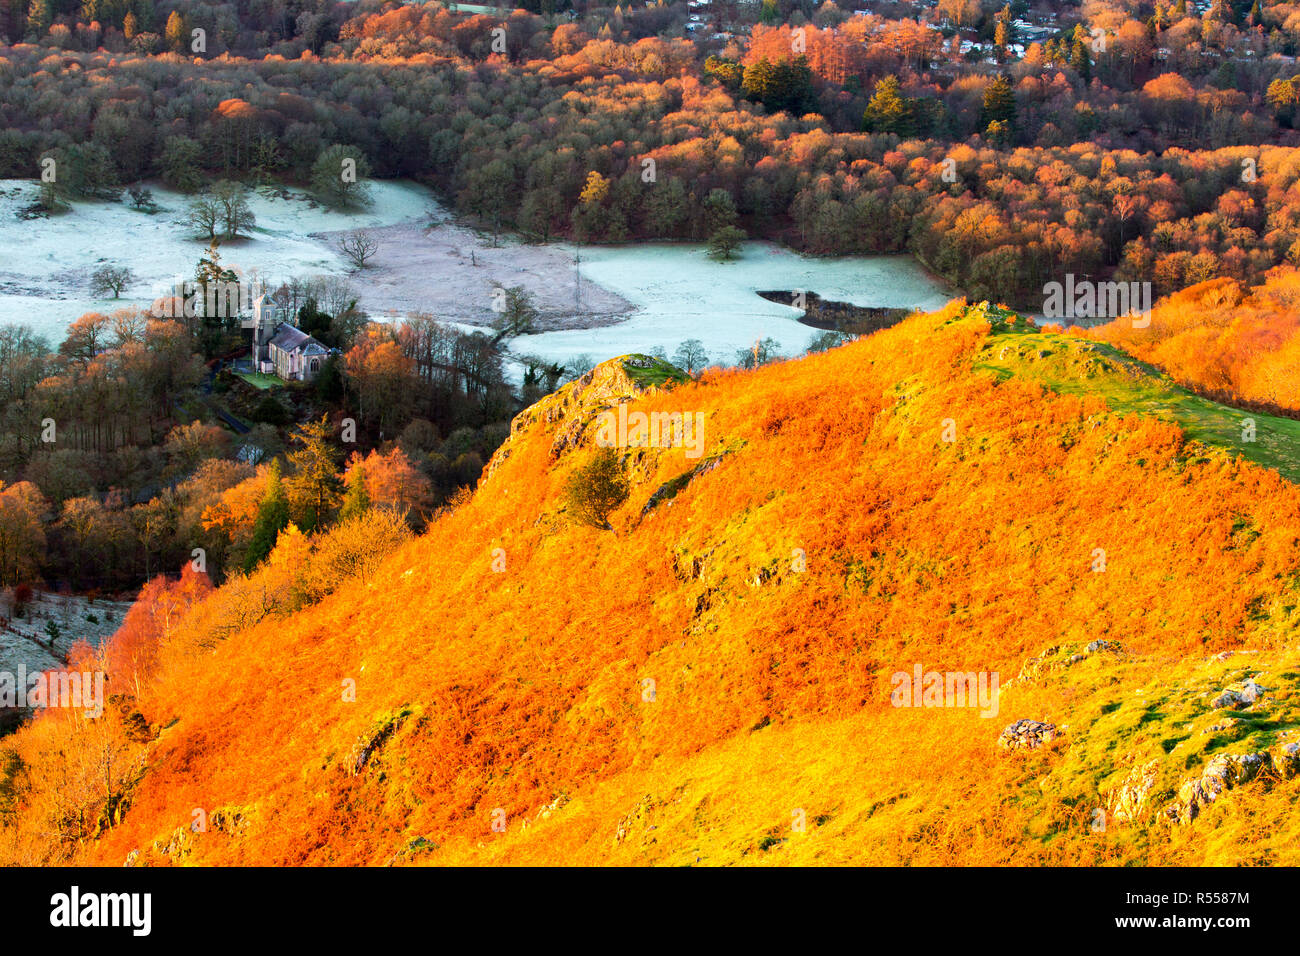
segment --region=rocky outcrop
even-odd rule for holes
[[[721,464],[727,453],[712,456],[690,470],[663,484],[652,493],[641,513],[642,519],[650,514],[656,507],[665,502],[669,502],[696,478],[712,471]]]
[[[1177,795],[1164,809],[1165,816],[1175,822],[1185,824],[1194,821],[1205,807],[1219,799],[1226,792],[1253,781],[1266,774],[1282,780],[1294,778],[1300,771],[1300,743],[1288,742],[1278,745],[1270,750],[1244,754],[1224,754],[1214,757],[1199,775],[1184,780],[1178,790]]]
[[[1234,731],[1243,724],[1239,718],[1229,718],[1218,722],[1205,728],[1200,732],[1202,736],[1210,734]]]
[[[1139,820],[1144,814],[1153,791],[1159,779],[1160,759],[1154,759],[1146,763],[1132,767],[1120,785],[1106,793],[1106,808],[1114,820],[1122,822],[1131,822]]]
[[[654,834],[658,827],[653,821],[658,810],[672,803],[680,802],[685,791],[685,785],[678,785],[671,794],[664,796],[653,793],[647,793],[637,802],[631,810],[618,821],[614,836],[614,845],[622,844],[626,841],[639,843],[642,849],[658,841]],[[638,836],[640,841],[634,841]]]
[[[1120,656],[1123,652],[1123,646],[1116,642],[1103,640],[1095,640],[1086,644],[1070,643],[1049,647],[1037,656],[1026,660],[1016,680],[1021,681],[1032,680],[1053,672],[1064,670],[1078,663],[1098,655]]]
[[[606,361],[518,414],[512,419],[510,436],[491,458],[485,470],[483,481],[488,481],[513,452],[516,438],[535,424],[542,423],[557,425],[551,446],[552,459],[589,443],[597,415],[640,396],[688,380],[688,376],[668,362],[648,355],[630,354]]]
[[[1054,724],[1027,719],[1020,719],[1005,728],[999,736],[997,742],[998,747],[1005,750],[1027,750],[1036,749],[1060,736],[1061,732]]]
[[[545,805],[538,810],[535,816],[535,820],[543,820],[548,819],[554,814],[564,807],[569,801],[568,795],[561,794],[548,804]]]
[[[622,843],[631,836],[638,827],[645,829],[648,825],[647,833],[656,827],[647,824],[645,819],[656,805],[653,795],[647,794],[633,807],[631,811],[620,819],[617,824],[614,839],[616,845]]]
[[[1300,743],[1288,742],[1275,747],[1270,753],[1270,761],[1273,772],[1277,774],[1279,778],[1289,780],[1300,774]]]
[[[1255,753],[1236,755],[1220,755],[1212,759],[1199,776],[1185,780],[1179,789],[1176,798],[1165,809],[1166,816],[1179,823],[1189,823],[1198,817],[1203,807],[1213,802],[1224,792],[1255,779],[1266,764],[1267,753]]]
[[[1247,679],[1235,688],[1229,688],[1224,690],[1211,701],[1211,706],[1216,709],[1235,708],[1250,706],[1260,701],[1268,688],[1264,688],[1252,679]]]
[[[185,863],[197,848],[203,833],[221,833],[231,837],[242,837],[246,832],[255,807],[220,807],[207,816],[205,825],[193,824],[189,827],[180,827],[174,830],[166,842],[160,839],[153,841],[153,850],[177,863]],[[135,850],[128,858],[127,866],[139,865],[139,851]]]
[[[418,836],[410,841],[400,850],[387,860],[385,865],[390,866],[401,864],[406,864],[421,857],[441,849],[441,844],[424,836]]]
[[[410,710],[404,710],[398,713],[382,720],[377,728],[370,733],[358,737],[350,755],[347,768],[352,776],[360,775],[377,751],[381,749],[388,740],[404,722],[410,714]]]
[[[1234,708],[1238,706],[1242,703],[1242,698],[1237,692],[1230,690],[1225,690],[1211,701],[1211,706],[1216,709],[1230,708]]]

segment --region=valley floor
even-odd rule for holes
[[[670,356],[685,339],[701,339],[712,362],[733,364],[737,352],[768,336],[781,343],[783,355],[801,354],[816,332],[798,323],[799,309],[761,299],[758,290],[781,288],[811,290],[824,298],[868,306],[933,310],[948,300],[950,290],[907,256],[810,258],[767,242],[745,242],[735,262],[714,262],[700,243],[652,243],[576,247],[570,243],[528,244],[511,235],[495,237],[457,222],[428,189],[406,181],[372,181],[372,206],[359,213],[327,211],[300,189],[261,186],[248,197],[257,222],[249,237],[221,244],[222,263],[247,279],[262,279],[273,286],[289,278],[328,274],[348,277],[364,310],[381,322],[419,311],[466,328],[487,328],[495,321],[493,290],[520,285],[532,294],[541,316],[537,333],[515,339],[513,354],[566,364],[582,356],[598,362],[618,355],[662,349]],[[38,183],[20,180],[0,181],[0,230],[7,252],[0,269],[0,322],[25,325],[59,343],[68,324],[86,312],[148,306],[158,292],[191,275],[206,246],[183,223],[188,197],[152,183],[159,210],[149,215],[123,203],[75,202],[70,210],[47,217],[20,219],[18,214],[37,199]],[[90,274],[102,263],[128,266],[136,278],[119,299],[94,299],[88,289]],[[376,257],[363,270],[353,270],[336,249],[338,237],[359,228],[371,232],[381,243]]]

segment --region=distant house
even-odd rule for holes
[[[320,371],[330,350],[311,336],[289,324],[285,323],[280,325],[274,336],[269,343],[269,357],[277,375],[285,381],[312,381]]]
[[[317,340],[286,321],[287,311],[279,306],[269,296],[261,296],[253,303],[253,314],[241,322],[242,327],[251,332],[251,365],[254,371],[276,375],[285,381],[312,381],[319,372],[330,350]]]

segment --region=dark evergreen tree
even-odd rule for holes
[[[279,534],[289,523],[289,504],[282,483],[279,459],[274,459],[269,467],[268,482],[260,503],[250,542],[244,558],[243,566],[244,572],[250,572],[269,555],[274,547]]]

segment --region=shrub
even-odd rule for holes
[[[315,541],[315,548],[309,560],[306,589],[311,599],[316,600],[333,591],[345,581],[355,578],[365,581],[369,579],[387,556],[412,537],[404,515],[385,509],[370,509],[358,517],[343,522]]]
[[[615,448],[603,447],[598,449],[590,461],[572,474],[565,485],[564,499],[569,513],[580,522],[598,528],[609,529],[608,516],[625,502],[630,493],[630,486],[624,474],[621,462]]]
[[[263,396],[253,410],[251,416],[254,420],[274,425],[284,425],[290,420],[289,412],[280,401],[272,395],[268,394]]]
[[[26,606],[32,601],[34,595],[31,586],[25,583],[20,583],[14,588],[13,595],[14,617],[22,617]]]

